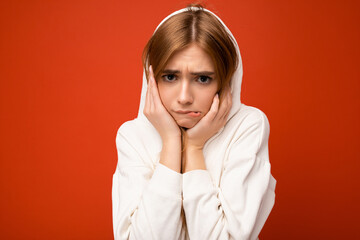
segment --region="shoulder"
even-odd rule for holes
[[[131,120],[124,123],[118,128],[116,136],[116,143],[118,146],[130,144],[131,145],[135,145],[141,138],[142,133],[144,133],[144,127],[140,120],[138,119],[133,119],[135,120]]]
[[[232,132],[232,142],[235,144],[246,144],[247,146],[251,145],[255,148],[260,148],[263,144],[267,144],[269,136],[270,131],[270,127],[268,119],[264,112],[254,107],[248,106],[242,104],[240,109],[229,121],[227,125],[229,133]]]
[[[134,132],[134,129],[138,128],[135,126],[138,125],[137,120],[138,119],[133,119],[135,120],[132,120],[125,122],[119,127],[117,132],[117,136],[122,135],[128,135]]]
[[[149,131],[149,127],[147,127],[141,119],[133,119],[135,120],[128,121],[122,124],[119,128],[117,132],[116,139],[116,145],[118,156],[118,168],[131,167],[147,167],[152,168],[153,164],[155,161],[154,149],[150,140],[148,139],[151,137]]]
[[[234,127],[239,129],[239,128],[243,130],[250,128],[254,129],[255,128],[256,128],[265,132],[263,133],[268,133],[270,128],[269,122],[267,117],[265,113],[259,109],[254,107],[248,106],[244,104],[242,104],[240,109],[232,118],[229,122],[229,125],[234,125]]]
[[[145,152],[146,151],[151,151],[149,152],[157,151],[160,146],[161,148],[161,139],[155,128],[151,124],[151,123],[140,118],[136,118],[136,119],[123,123],[119,128],[117,132],[116,139],[116,144],[118,148],[126,147],[130,147],[137,151]]]
[[[254,107],[248,106],[244,104],[243,103],[237,115],[239,115],[239,117],[244,119],[245,121],[250,122],[254,122],[259,123],[268,124],[268,120],[265,113],[259,109]]]

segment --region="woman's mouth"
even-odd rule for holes
[[[194,117],[199,117],[200,116],[200,112],[196,112],[193,111],[186,114],[189,116]]]
[[[178,111],[174,111],[179,114],[183,114],[191,117],[198,117],[202,114],[200,112],[196,111],[180,110],[176,110]]]

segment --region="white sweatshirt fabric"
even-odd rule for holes
[[[182,174],[176,172],[159,163],[162,146],[162,142],[159,134],[143,113],[147,84],[145,74],[143,74],[143,83],[138,118],[123,124],[117,132],[116,141],[118,157],[118,163],[113,178],[112,192],[114,237],[116,240],[125,239],[184,240],[237,239],[241,240],[257,238],[274,204],[276,180],[271,176],[268,152],[269,124],[264,113],[255,108],[244,105],[240,101],[240,92],[243,72],[239,48],[236,44],[240,63],[231,81],[233,104],[226,125],[215,135],[206,142],[203,151],[207,170],[195,170]],[[161,22],[159,26],[168,18],[188,9],[182,9],[171,14]],[[233,38],[231,32],[224,26]]]

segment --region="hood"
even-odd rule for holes
[[[232,107],[228,116],[228,120],[238,112],[241,106],[240,93],[241,95],[241,85],[242,81],[243,73],[242,61],[239,48],[236,40],[230,31],[218,16],[217,16],[212,12],[204,8],[204,10],[212,14],[219,20],[230,35],[233,38],[235,45],[239,61],[237,68],[231,80],[232,103]],[[147,82],[145,70],[143,72],[143,80],[141,94],[140,104],[138,114],[138,118],[146,118],[143,112],[144,107],[145,103],[147,87]],[[155,33],[159,26],[169,18],[177,14],[188,10],[188,7],[180,10],[176,11],[164,18],[161,22],[157,27]],[[192,7],[192,9],[199,9],[196,7]]]

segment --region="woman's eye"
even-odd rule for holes
[[[169,75],[165,75],[161,77],[166,81],[170,81],[170,82],[175,80],[176,76],[175,78],[175,75],[171,74],[167,74]]]
[[[199,82],[202,83],[209,83],[211,80],[211,78],[207,76],[199,76],[198,79]]]

